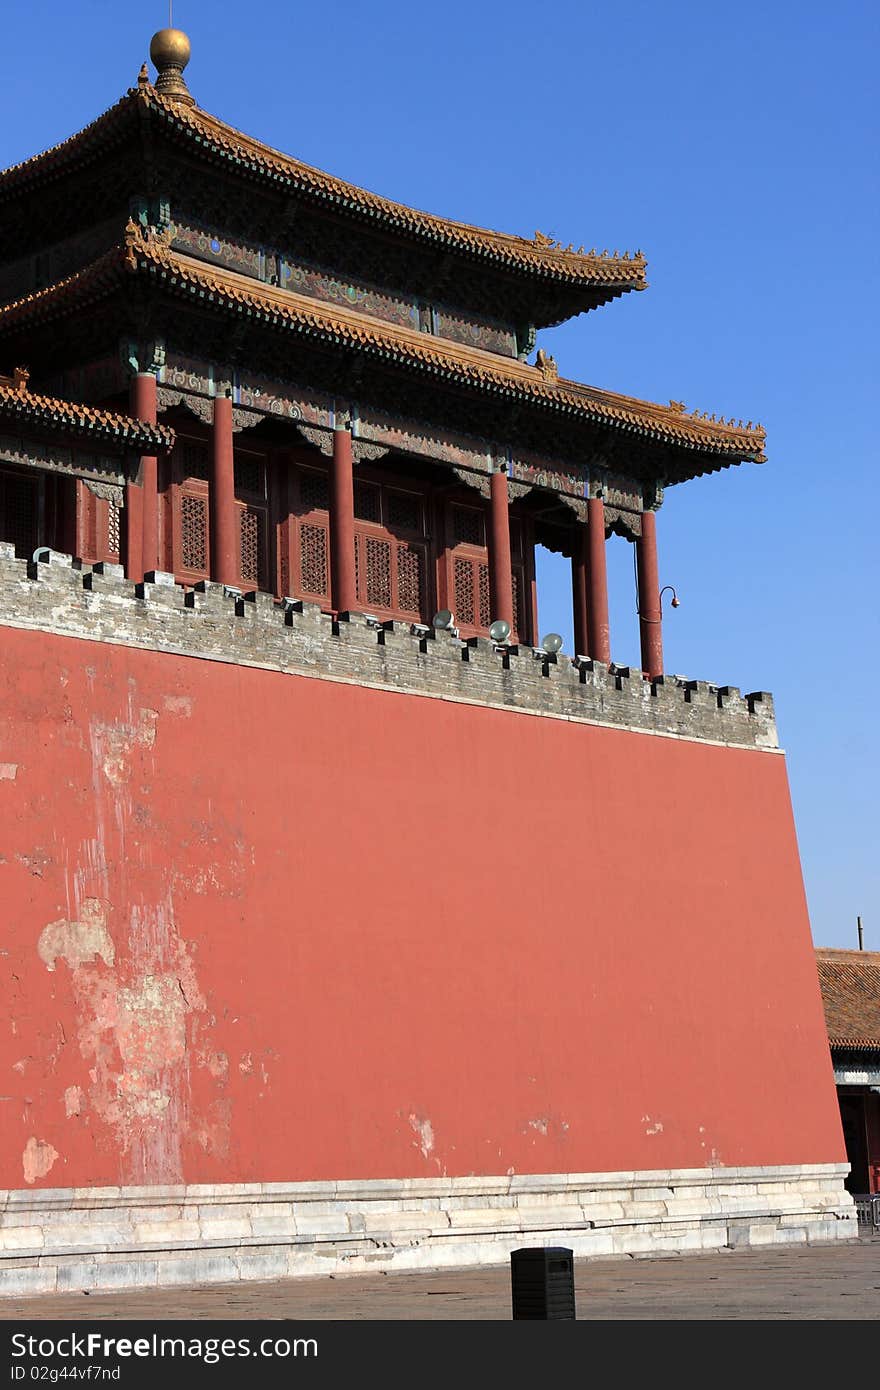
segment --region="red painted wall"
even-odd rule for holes
[[[4,1004],[0,1034],[0,1187],[428,1176],[842,1161],[844,1156],[782,758],[503,712],[5,628],[0,669],[0,886]]]

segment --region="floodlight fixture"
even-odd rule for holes
[[[454,629],[455,625],[454,614],[448,609],[438,610],[433,617],[433,627],[437,630],[445,630],[450,631]]]
[[[557,654],[563,648],[563,637],[559,634],[555,632],[550,632],[543,638],[542,645],[544,652],[551,655]]]
[[[666,585],[661,589],[659,597],[660,605],[662,610],[662,603],[663,595],[666,591],[670,591],[672,594],[671,605],[674,609],[680,606],[680,601],[678,598],[675,588],[671,585]]]
[[[383,625],[380,619],[373,614],[364,612],[362,615],[367,625],[371,628],[376,629],[380,629]]]
[[[489,635],[492,641],[497,644],[502,645],[506,643],[511,631],[510,625],[505,619],[496,619],[489,628]]]
[[[52,552],[51,547],[39,547],[33,551],[32,563],[49,563]]]

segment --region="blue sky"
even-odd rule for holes
[[[880,950],[878,875],[878,619],[877,508],[878,129],[873,96],[880,53],[880,7],[865,0],[738,0],[738,4],[631,0],[626,6],[453,0],[431,7],[399,3],[300,5],[268,0],[249,8],[227,0],[175,0],[174,19],[194,41],[188,81],[201,105],[271,144],[395,199],[452,217],[530,236],[537,227],[565,242],[646,251],[650,287],[540,337],[565,375],[630,394],[763,422],[768,432],[768,464],[740,467],[669,490],[658,520],[662,583],[674,583],[683,604],[665,622],[666,669],[774,694],[788,765],[814,937],[822,945],[856,945],[855,917],[863,914],[867,946]],[[168,4],[31,0],[3,16],[7,52],[17,57],[4,71],[0,166],[16,162],[81,128],[133,83],[153,30],[167,23]],[[630,549],[616,540],[609,547],[613,656],[618,662],[639,663]],[[571,650],[569,577],[565,563],[548,556],[539,569],[541,629],[562,631]]]

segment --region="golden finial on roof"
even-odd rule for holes
[[[162,95],[188,105],[195,105],[195,100],[189,92],[183,76],[183,71],[191,58],[191,45],[188,36],[181,30],[174,28],[166,28],[159,31],[153,36],[150,46],[150,57],[157,70],[156,90]]]

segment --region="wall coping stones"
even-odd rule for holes
[[[41,550],[37,560],[18,560],[10,543],[0,543],[0,625],[253,667],[343,683],[681,739],[773,752],[779,750],[772,695],[670,675],[647,681],[637,669],[513,646],[501,647],[480,636],[466,641],[419,623],[383,622],[360,613],[326,614],[318,604],[250,592],[204,581],[187,590],[165,572],[150,572],[139,585],[125,580],[121,567],[107,562],[90,566],[54,551]]]

